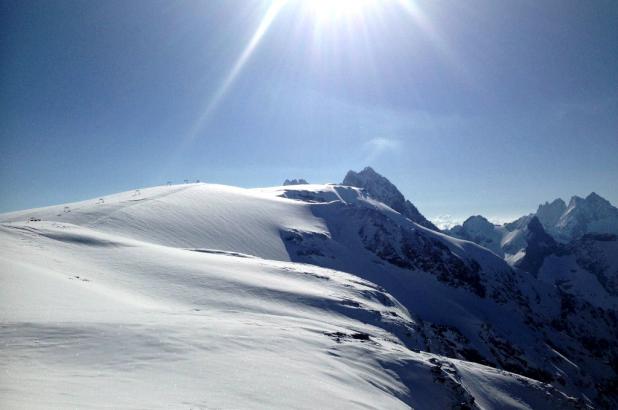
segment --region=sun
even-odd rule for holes
[[[378,0],[304,0],[302,3],[305,11],[319,21],[330,20],[336,20],[342,18],[352,17],[362,13],[367,10],[368,7]]]

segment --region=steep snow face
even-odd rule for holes
[[[428,228],[433,230],[440,231],[437,227],[423,216],[411,202],[405,199],[402,193],[386,178],[376,172],[371,167],[367,167],[359,172],[349,171],[346,175],[342,184],[343,185],[362,188],[373,198],[387,205],[407,218]]]
[[[305,261],[315,256],[322,259],[309,262],[319,265],[333,261],[331,266],[361,275],[363,271],[374,272],[363,267],[378,260],[382,263],[387,262],[396,267],[431,273],[445,283],[451,282],[481,295],[486,294],[482,276],[494,277],[499,273],[510,274],[510,269],[501,259],[480,247],[467,242],[458,241],[418,225],[391,208],[367,195],[366,191],[355,187],[334,185],[309,185],[305,186],[265,189],[259,191],[264,194],[268,193],[310,204],[312,213],[326,225],[328,233],[296,229],[285,230],[282,235],[291,259]],[[380,273],[374,280],[382,281],[385,275]]]
[[[199,186],[180,186],[142,190],[137,200],[131,192],[70,205],[67,213],[63,206],[0,216],[0,358],[0,402],[9,409],[100,408],[100,402],[111,408],[456,408],[538,408],[561,409],[575,408],[578,403],[550,385],[475,363],[457,360],[409,347],[429,337],[437,344],[440,335],[454,332],[443,326],[432,326],[417,319],[385,289],[355,275],[304,264],[270,260],[221,249],[239,245],[246,251],[271,253],[274,245],[246,244],[259,233],[266,242],[277,242],[265,227],[333,236],[309,211],[315,204],[270,196],[263,192]],[[359,191],[325,186],[318,196],[336,195],[348,204]],[[367,199],[367,205],[398,215],[387,207]],[[238,221],[249,223],[251,218],[263,218],[242,229],[231,224]],[[464,254],[474,244],[452,242]],[[280,224],[270,220],[269,212],[279,212]],[[205,244],[214,245],[214,249],[182,249]],[[218,227],[219,239],[205,228]],[[432,289],[448,288],[435,281]]]

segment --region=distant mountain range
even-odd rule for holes
[[[561,198],[539,206],[536,215],[547,232],[560,242],[566,243],[572,240],[577,239],[588,233],[603,233],[618,234],[618,209],[605,199],[593,192],[585,198],[573,196],[569,202],[568,207]]]
[[[502,225],[495,225],[482,216],[474,216],[469,218],[462,224],[445,231],[449,235],[477,243],[502,257],[514,267],[526,271],[555,286],[559,287],[565,291],[579,295],[594,305],[599,305],[616,307],[618,276],[618,208],[594,192],[584,198],[573,196],[567,205],[561,198],[539,205],[537,213],[524,216],[513,222]]]
[[[599,233],[618,234],[618,208],[594,192],[584,198],[573,196],[567,205],[561,198],[539,205],[536,213],[523,216],[515,221],[501,225],[496,225],[479,215],[468,218],[464,223],[445,230],[448,234],[481,244],[501,256],[509,258],[526,247],[525,232],[529,223],[536,217],[542,228],[558,242],[565,243],[578,239],[588,233]]]

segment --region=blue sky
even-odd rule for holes
[[[301,177],[314,182],[341,182],[346,171],[370,165],[393,181],[430,219],[447,214],[457,219],[478,213],[502,220],[533,211],[541,201],[595,192],[618,204],[618,5],[617,1],[528,1],[362,0],[353,7],[349,0],[330,10],[304,1],[121,1],[89,2],[4,0],[0,5],[0,212],[96,197],[108,193],[188,179],[250,187],[277,185],[286,178]]]

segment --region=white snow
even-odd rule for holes
[[[581,298],[596,306],[614,310],[618,309],[618,298],[615,293],[611,293],[602,285],[597,276],[583,267],[578,263],[576,254],[569,253],[558,255],[552,254],[545,258],[538,274],[539,280],[552,284],[556,284],[564,290]],[[593,255],[597,263],[602,265],[608,280],[615,287],[618,272],[614,270],[618,265],[618,243],[613,241],[595,243],[595,248],[598,252]]]
[[[279,229],[291,226],[304,230],[324,232],[325,228],[321,222],[312,216],[308,207],[300,203],[273,196],[261,195],[255,191],[227,186],[208,184],[186,184],[188,185],[165,186],[139,190],[103,197],[104,204],[95,199],[71,204],[18,212],[3,215],[2,221],[26,221],[30,216],[47,221],[68,222],[125,237],[173,247],[218,249],[245,253],[271,259],[290,260],[279,236]],[[63,211],[67,205],[69,212]]]
[[[335,270],[291,262],[280,232],[291,229],[333,236],[332,223],[317,215],[310,202],[281,197],[281,188],[248,190],[205,183],[142,189],[82,202],[0,215],[0,405],[10,409],[96,408],[381,408],[442,408],[455,404],[463,393],[472,395],[483,408],[564,408],[562,393],[550,392],[544,384],[481,366],[408,349],[400,337],[416,320],[393,296],[361,277]],[[413,305],[431,312],[438,306],[451,306],[449,313],[462,312],[455,320],[474,322],[477,308],[488,316],[493,305],[474,305],[457,289],[436,295],[455,296],[453,300],[432,300],[432,292],[441,287],[428,275],[418,279],[417,301]],[[359,201],[359,191],[349,188],[304,185],[285,189],[319,191],[320,200]],[[424,232],[463,252],[490,259],[482,263],[499,263],[471,242],[459,241],[418,226]],[[435,382],[435,360],[460,372],[446,383]],[[386,206],[367,199],[367,206],[378,206],[385,212],[396,213]],[[366,272],[377,276],[378,266]]]

